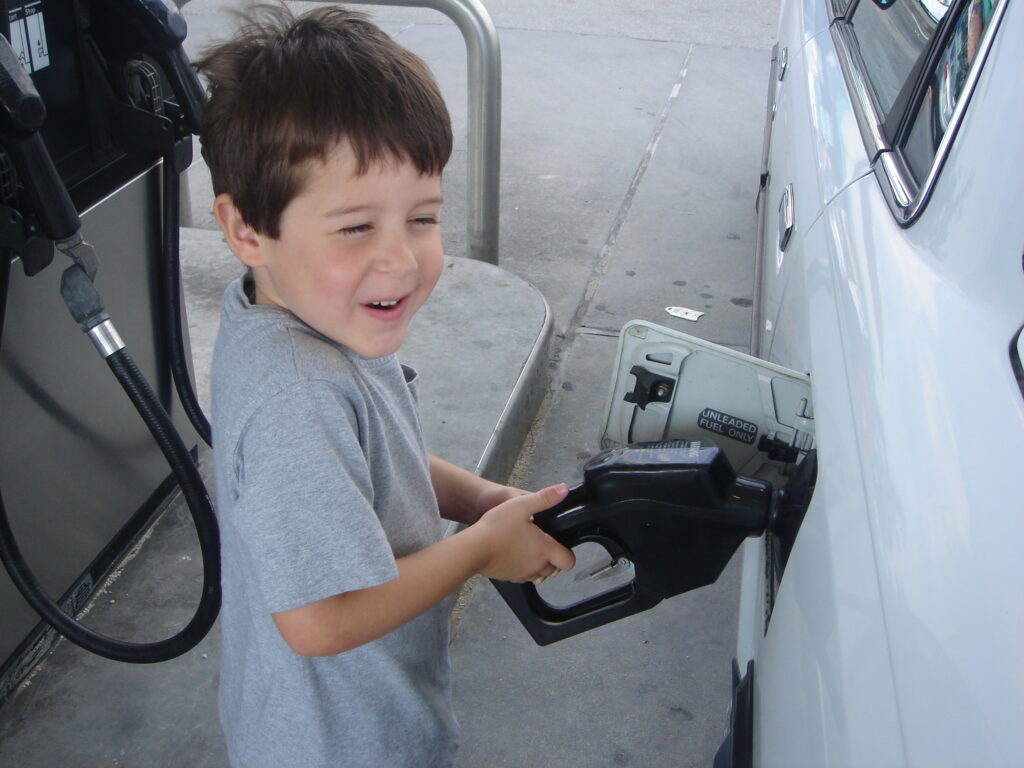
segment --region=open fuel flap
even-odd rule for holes
[[[622,329],[601,438],[604,451],[585,464],[582,480],[559,505],[533,516],[536,524],[577,553],[576,576],[561,575],[543,586],[494,581],[496,588],[538,644],[545,645],[653,607],[663,599],[714,583],[745,537],[783,531],[791,543],[813,486],[814,420],[809,376],[651,323],[633,320]],[[585,577],[599,586],[580,598],[554,584],[578,582]],[[800,496],[787,498],[784,482],[792,474]],[[584,546],[590,549],[586,558],[579,557]]]
[[[656,324],[635,320],[623,327],[601,437],[602,448],[639,442],[677,438],[715,441],[738,471],[753,473],[766,458],[791,464],[813,446],[814,427],[809,376]]]

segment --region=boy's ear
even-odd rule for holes
[[[229,247],[239,260],[248,267],[257,267],[263,265],[263,255],[261,245],[261,239],[252,226],[246,223],[234,203],[230,195],[223,193],[215,198],[213,205],[213,213],[222,231]]]

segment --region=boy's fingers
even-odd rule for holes
[[[559,570],[571,570],[575,565],[575,557],[571,550],[559,543],[553,537],[545,533],[552,546],[551,550],[550,565]],[[568,486],[563,483],[543,489],[537,492],[534,497],[542,498],[545,505],[542,509],[547,509],[563,500],[568,495]]]
[[[548,534],[544,534],[549,540],[551,545],[550,550],[550,565],[560,571],[567,571],[572,570],[576,563],[576,559],[572,550],[564,546]]]
[[[550,562],[557,570],[566,571],[571,570],[575,566],[576,558],[571,550],[557,543],[551,557]]]
[[[544,580],[552,577],[558,573],[559,569],[549,563],[540,573],[540,577]]]
[[[569,490],[565,483],[560,483],[540,490],[527,496],[519,497],[511,500],[506,503],[521,504],[521,510],[530,520],[534,514],[554,506],[566,498]],[[571,551],[559,543],[548,534],[544,533],[549,543],[549,567],[558,570],[571,570],[575,564],[575,557]],[[546,577],[543,571],[535,577],[529,580],[539,585]]]
[[[553,566],[549,565],[541,572],[541,574],[529,580],[536,586],[539,586],[548,579],[558,574],[561,571]]]

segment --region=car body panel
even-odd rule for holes
[[[779,26],[777,40],[790,40],[799,47],[809,39],[819,33],[828,28],[832,17],[828,2],[822,2],[818,0],[796,0],[792,2],[784,2],[780,7]]]
[[[1020,477],[1024,476],[1024,405],[1008,351],[1024,318],[1024,274],[1021,267],[1024,225],[1009,185],[985,195],[972,192],[1004,176],[1005,167],[1024,167],[1019,137],[1024,133],[1024,112],[1008,77],[1014,68],[999,65],[1003,44],[987,69],[928,206],[913,227],[902,229],[894,223],[872,177],[852,187],[845,205],[828,212],[831,227],[848,243],[835,267],[837,304],[850,383],[868,502],[908,756],[914,765],[1020,765],[1024,757],[1024,669],[1015,659],[1024,642],[1024,577],[1013,567],[1024,532]]]
[[[1010,356],[1024,320],[1024,221],[1013,185],[1024,165],[1024,107],[1018,93],[1024,6],[1011,4],[926,209],[910,227],[901,227],[893,217],[874,174],[863,173],[868,159],[856,130],[834,151],[852,153],[845,187],[828,161],[817,165],[824,206],[812,223],[796,219],[805,231],[787,248],[783,288],[771,293],[771,258],[765,258],[766,317],[776,316],[773,340],[764,347],[772,361],[811,372],[819,456],[817,487],[779,591],[767,635],[758,639],[756,610],[764,594],[764,547],[758,539],[745,544],[738,660],[755,659],[755,765],[817,765],[1012,766],[1024,761],[1024,666],[1017,659],[1024,640],[1024,572],[1013,567],[1024,535],[1024,402]],[[786,162],[810,164],[806,152],[781,160],[837,119],[848,126],[846,87],[813,62],[830,60],[831,35],[815,35],[806,45],[807,125],[773,126],[772,173]],[[787,104],[794,121],[802,107]],[[766,248],[775,242],[767,224]]]
[[[866,499],[848,372],[845,366],[833,268],[836,242],[822,217],[808,231],[800,278],[807,315],[808,357],[814,361],[811,380],[814,401],[819,472],[814,494],[782,579],[766,634],[746,643],[753,648],[757,678],[755,688],[755,765],[832,765],[895,766],[904,764],[903,744],[873,544],[867,522]],[[750,563],[764,562],[764,539],[752,540],[743,554]],[[753,601],[745,598],[741,610]]]

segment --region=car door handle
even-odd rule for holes
[[[779,234],[778,245],[780,253],[785,250],[791,237],[794,226],[795,216],[793,184],[788,184],[783,192],[779,207]]]

